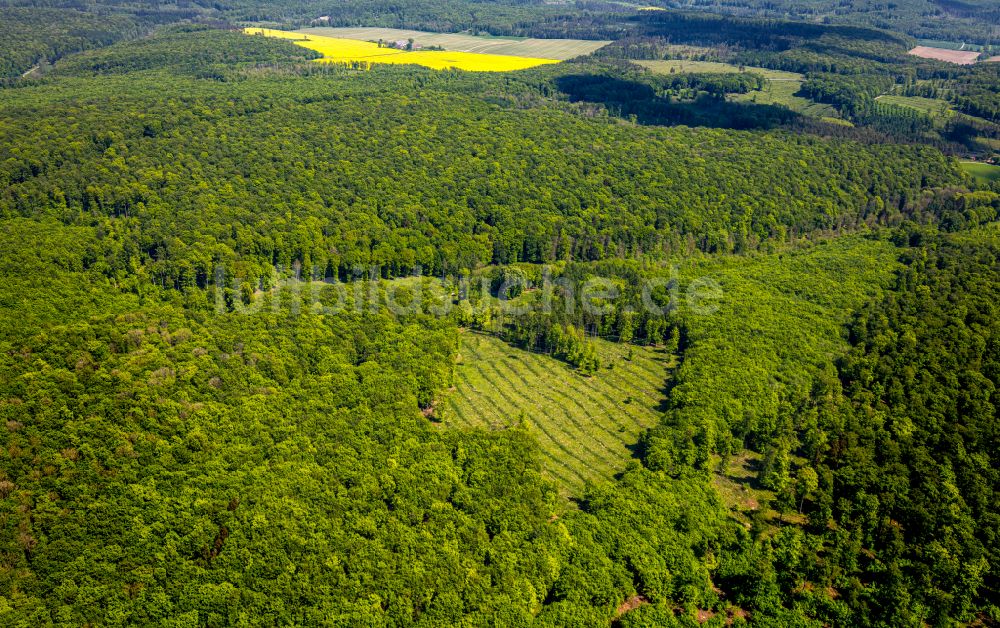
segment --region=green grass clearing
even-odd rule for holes
[[[1000,181],[1000,166],[979,162],[960,162],[961,168],[979,182],[987,183],[996,181]]]
[[[522,419],[539,442],[546,472],[568,492],[578,494],[587,481],[599,482],[610,479],[624,468],[642,431],[656,424],[660,417],[659,409],[664,400],[663,392],[674,358],[660,349],[618,344],[595,338],[602,361],[601,371],[590,377],[583,376],[566,364],[551,357],[515,348],[494,337],[466,330],[461,333],[454,389],[442,403],[444,425],[457,428],[506,429],[515,426]]]
[[[762,455],[745,449],[740,455],[729,459],[724,464],[720,458],[714,457],[712,464],[715,470],[712,475],[712,484],[722,500],[740,520],[747,521],[751,512],[768,509],[770,503],[774,498],[773,492],[759,487],[757,481],[758,469]]]

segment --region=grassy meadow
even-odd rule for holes
[[[525,69],[549,63],[559,63],[557,59],[518,57],[507,55],[473,53],[456,51],[406,51],[385,47],[365,41],[259,28],[247,28],[244,32],[251,35],[260,35],[288,39],[301,46],[322,53],[324,57],[315,61],[322,63],[407,64],[420,65],[434,69],[449,69],[453,68],[470,71],[509,71]]]
[[[978,181],[986,183],[996,181],[1000,181],[1000,166],[979,162],[960,162],[962,169]]]
[[[540,444],[546,472],[568,492],[579,494],[586,481],[609,480],[624,468],[640,433],[659,422],[659,409],[664,400],[664,390],[674,358],[658,349],[646,347],[629,347],[594,338],[603,362],[600,371],[591,377],[583,376],[566,364],[551,357],[514,348],[497,338],[467,330],[462,332],[454,388],[442,404],[442,420],[448,427],[467,428],[507,429],[523,421]]]

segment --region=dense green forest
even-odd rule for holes
[[[926,626],[991,625],[1000,621],[1000,492],[997,387],[1000,382],[1000,183],[974,182],[947,153],[962,147],[935,118],[877,98],[887,93],[938,98],[983,125],[995,123],[993,68],[960,68],[905,56],[913,34],[925,34],[913,1],[887,22],[882,8],[846,7],[825,24],[764,17],[827,17],[824,3],[703,5],[704,12],[637,11],[621,6],[520,3],[259,3],[238,1],[212,4],[102,3],[39,8],[31,1],[0,4],[11,37],[0,48],[0,253],[0,624],[15,626],[80,625]],[[577,404],[572,421],[587,421],[588,408],[572,396],[597,376],[620,377],[636,350],[669,357],[654,425],[630,441],[619,472],[567,489],[549,470],[531,417],[513,412],[502,428],[454,427],[441,420],[442,401],[456,393],[463,334],[487,334],[511,362],[530,352],[573,375],[574,389],[517,391]],[[335,23],[611,37],[618,41],[590,57],[507,74],[312,63],[315,54],[288,41],[243,35],[229,26],[241,20],[303,25],[322,14]],[[736,100],[772,86],[766,68],[801,73],[801,96],[835,106],[843,120],[820,120],[779,105]],[[629,61],[682,55],[734,64],[735,72],[651,73]],[[950,23],[969,28],[990,10],[973,3],[948,8]],[[607,387],[597,412],[616,413],[634,401]],[[40,61],[52,67],[19,76]]]
[[[0,22],[0,78],[7,80],[19,77],[41,62],[51,62],[69,53],[109,44],[128,35],[138,31],[138,24],[127,18],[104,18],[79,12],[22,8],[24,9],[1,9],[3,18]]]
[[[329,26],[379,26],[447,32],[466,31],[500,36],[575,37],[587,39],[616,39],[649,33],[643,23],[675,12],[637,11],[641,5],[594,0],[558,3],[535,0],[393,0],[352,0],[335,4],[324,0],[217,0],[169,4],[139,0],[110,0],[49,2],[42,0],[0,0],[0,78],[10,80],[39,64],[48,63],[72,53],[144,35],[159,25],[188,21],[218,24],[269,24],[295,28],[316,23]],[[1000,15],[988,0],[945,1],[905,0],[887,5],[858,2],[834,3],[829,0],[783,0],[779,2],[748,0],[738,3],[701,0],[695,3],[658,0],[649,6],[679,9],[709,17],[718,14],[763,21],[788,20],[814,29],[821,24],[889,30],[917,37],[997,46],[996,26]]]
[[[141,1],[125,2],[37,2],[33,0],[1,0],[0,5],[0,85],[8,84],[35,68],[48,65],[73,53],[106,46],[117,41],[139,37],[158,26],[194,19],[205,14],[195,5],[183,6]]]
[[[744,16],[760,15],[775,18],[790,18],[802,21],[862,25],[891,30],[922,38],[964,41],[974,41],[978,43],[996,43],[996,35],[982,30],[981,24],[996,23],[1000,17],[994,4],[986,0],[974,0],[962,2],[925,0],[907,0],[895,3],[851,2],[835,2],[831,0],[781,0],[777,2],[753,0],[739,3],[728,3],[717,0],[699,0],[695,5],[706,9]]]
[[[204,287],[218,264],[255,285],[265,285],[275,264],[287,269],[296,261],[323,277],[349,278],[356,266],[376,267],[383,277],[409,273],[419,265],[427,275],[490,264],[649,255],[655,259],[679,250],[744,251],[791,234],[846,228],[889,219],[918,198],[922,188],[953,185],[961,181],[954,164],[927,149],[822,140],[798,134],[621,126],[612,116],[587,108],[603,105],[600,90],[582,88],[572,67],[484,84],[479,77],[426,70],[380,68],[358,77],[351,69],[329,69],[306,77],[280,75],[280,70],[252,71],[250,77],[237,66],[224,72],[220,80],[192,77],[184,64],[172,70],[86,80],[50,80],[31,90],[12,90],[0,96],[10,114],[0,128],[0,212],[3,216],[51,216],[70,224],[102,225],[106,273],[129,282],[130,268],[141,267],[147,278],[161,285]],[[146,63],[142,46],[130,62],[113,47],[66,64],[66,73],[115,74]],[[161,42],[171,55],[179,46],[188,59],[198,37],[219,56],[220,40],[232,42],[235,61],[251,39],[237,34],[178,34]],[[584,85],[604,80],[654,92],[657,88],[594,72]],[[271,65],[276,44],[265,39],[249,58]],[[77,107],[94,88],[111,95],[101,97],[101,107]],[[542,105],[525,109],[516,103],[542,100]],[[567,104],[552,92],[570,91]]]

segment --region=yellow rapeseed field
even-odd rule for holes
[[[363,63],[416,64],[435,69],[455,68],[472,71],[508,71],[524,69],[551,63],[558,63],[558,60],[450,51],[406,51],[380,46],[374,43],[349,39],[335,38],[262,28],[245,28],[245,33],[288,39],[301,46],[317,51],[325,56],[317,62],[340,63],[359,62]]]

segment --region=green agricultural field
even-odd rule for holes
[[[611,42],[573,39],[539,39],[508,37],[478,36],[469,34],[435,33],[422,31],[387,28],[334,28],[320,27],[303,29],[297,32],[329,37],[371,41],[383,40],[392,41],[413,39],[414,43],[425,47],[436,46],[452,51],[493,54],[546,59],[564,60],[591,53]]]
[[[584,377],[564,363],[548,356],[517,349],[496,338],[467,330],[462,333],[454,389],[443,404],[443,421],[448,427],[510,428],[522,420],[539,441],[547,473],[568,491],[578,494],[586,482],[608,480],[623,469],[641,432],[657,423],[665,385],[674,358],[659,349],[621,345],[596,338],[603,367],[592,377]]]
[[[661,61],[637,61],[636,63],[658,73],[667,74],[672,73],[733,73],[743,71],[756,73],[764,76],[769,81],[763,90],[731,96],[733,101],[781,105],[800,113],[819,118],[837,118],[837,112],[833,107],[815,102],[795,95],[799,90],[804,79],[803,75],[798,73],[747,66],[741,69],[738,65],[718,62],[683,60],[663,60]]]
[[[963,170],[970,174],[974,178],[978,181],[983,182],[989,182],[1000,181],[1000,166],[978,162],[961,162],[960,164]]]

